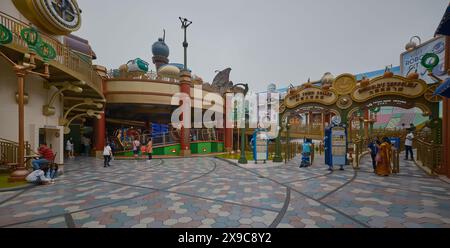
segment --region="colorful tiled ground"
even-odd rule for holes
[[[312,167],[300,169],[298,158],[286,164],[281,165],[241,167],[223,160],[212,158],[171,159],[147,161],[113,161],[111,168],[103,168],[102,161],[92,158],[80,158],[66,162],[65,174],[59,177],[54,185],[35,187],[13,192],[0,192],[0,227],[79,227],[104,227],[113,228],[122,227],[145,228],[160,227],[164,228],[179,227],[277,227],[281,228],[298,227],[314,228],[319,227],[450,227],[450,184],[427,175],[410,161],[402,161],[400,174],[387,177],[373,175],[369,159],[364,157],[359,172],[347,167],[345,171],[328,172],[323,164],[322,158],[318,157]]]

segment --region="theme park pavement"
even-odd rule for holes
[[[402,161],[400,174],[388,177],[375,177],[366,156],[360,170],[356,171],[349,167],[344,171],[328,172],[319,158],[311,168],[298,169],[298,159],[278,166],[264,165],[241,167],[224,160],[209,158],[171,159],[147,161],[113,161],[111,168],[103,168],[101,160],[82,158],[65,163],[65,174],[59,177],[54,185],[34,187],[19,191],[0,193],[0,227],[161,227],[298,227],[450,227],[450,184],[425,174],[410,161]]]

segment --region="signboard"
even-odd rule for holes
[[[427,86],[425,82],[421,80],[410,80],[402,77],[396,76],[387,78],[383,77],[379,77],[371,80],[367,87],[358,87],[352,94],[352,99],[357,102],[366,102],[366,101],[379,96],[393,95],[406,97],[409,98],[413,98],[420,97],[427,90]]]
[[[330,90],[325,91],[318,87],[312,87],[310,88],[306,88],[292,93],[285,98],[285,105],[289,108],[294,108],[300,105],[307,103],[317,103],[325,105],[332,105],[339,99],[334,91]]]
[[[258,161],[264,161],[264,164],[268,159],[268,140],[266,136],[261,130],[256,130],[253,135],[253,156],[256,164],[257,162]]]
[[[400,55],[401,71],[401,75],[406,77],[409,73],[417,71],[419,78],[423,80],[429,84],[435,83],[435,80],[428,76],[427,68],[424,67],[421,62],[423,57],[427,54],[435,54],[439,57],[439,62],[437,66],[433,69],[433,74],[440,78],[444,80],[446,77],[446,73],[444,68],[445,58],[445,37],[438,37],[422,44],[416,48],[412,51],[406,52]]]
[[[331,142],[332,164],[335,165],[346,165],[347,147],[347,140],[346,129],[342,127],[333,127],[331,131]]]

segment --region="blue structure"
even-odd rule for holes
[[[341,168],[342,171],[344,166],[348,164],[347,154],[348,146],[348,138],[347,127],[342,124],[337,125],[333,124],[325,129],[325,137],[324,141],[325,149],[325,164],[329,166],[329,170],[332,170],[334,165],[342,167]]]
[[[253,158],[256,164],[259,161],[264,161],[265,164],[268,159],[268,139],[261,134],[264,130],[258,129],[256,129],[253,134],[252,141],[253,154]]]

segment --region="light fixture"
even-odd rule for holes
[[[410,42],[407,43],[405,47],[406,51],[411,51],[413,50],[418,46],[416,42],[414,42],[415,37],[418,41],[420,46],[421,42],[421,38],[418,36],[413,36],[412,38],[411,36]]]

